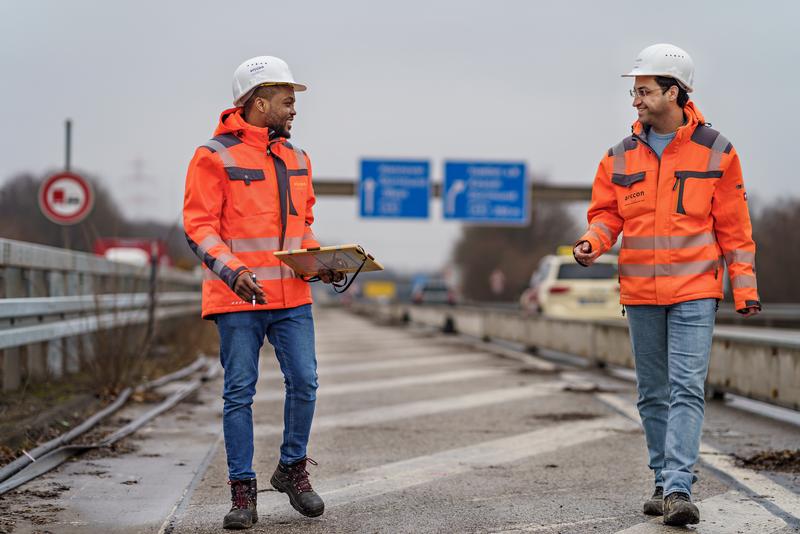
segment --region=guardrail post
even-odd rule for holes
[[[47,374],[46,349],[46,344],[42,343],[34,343],[26,347],[27,355],[26,359],[27,367],[27,373],[30,378],[38,380],[45,378]],[[47,297],[47,285],[44,271],[37,269],[31,269],[29,272],[29,297]],[[31,318],[31,324],[40,324],[41,318]]]
[[[62,378],[64,371],[63,346],[63,339],[55,339],[47,343],[47,366],[49,375],[54,378]],[[47,271],[48,285],[48,290],[49,296],[64,296],[64,280],[63,273],[58,271]]]
[[[20,352],[19,347],[5,349],[3,352],[3,380],[2,387],[3,391],[10,391],[18,389],[21,385],[22,371]],[[22,270],[18,268],[6,267],[3,274],[4,293],[7,298],[20,297],[24,296],[24,290]],[[14,319],[10,319],[10,324],[14,324]]]
[[[95,357],[95,346],[93,338],[91,334],[84,334],[80,336],[81,355],[85,361],[92,361]],[[94,295],[94,281],[93,276],[89,273],[80,273],[79,284],[79,290],[78,294],[83,295]],[[82,316],[86,316],[86,314],[82,314]]]
[[[65,363],[66,373],[75,373],[79,371],[81,367],[78,337],[71,336],[64,339]],[[78,273],[73,271],[65,273],[65,295],[78,295],[79,284]]]

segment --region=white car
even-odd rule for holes
[[[619,302],[619,285],[617,263],[617,255],[603,255],[590,267],[584,267],[576,263],[572,255],[548,255],[543,257],[531,278],[530,286],[520,297],[521,308],[526,311],[556,318],[603,319],[620,318],[622,308]]]

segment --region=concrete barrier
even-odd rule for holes
[[[377,313],[373,305],[362,305],[368,315],[399,323],[405,319],[444,330],[446,325],[458,332],[483,339],[495,339],[519,343],[531,349],[542,348],[581,356],[600,364],[608,364],[634,368],[627,324],[625,320],[601,322],[553,319],[536,316],[526,316],[515,310],[454,306],[412,306],[395,304],[381,306]],[[760,330],[718,326],[715,331],[706,390],[713,394],[728,392],[796,410],[800,408],[800,333],[793,331]]]

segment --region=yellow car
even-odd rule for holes
[[[616,255],[603,255],[590,267],[583,267],[575,262],[571,254],[549,255],[543,257],[531,278],[530,287],[520,296],[520,303],[523,310],[533,313],[540,313],[547,317],[585,319],[605,319],[620,318],[622,308],[619,302],[619,285]]]

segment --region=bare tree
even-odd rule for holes
[[[800,302],[800,282],[795,276],[795,271],[800,263],[800,234],[796,230],[800,225],[800,199],[781,199],[759,210],[759,215],[753,219],[754,237],[757,247],[757,275],[760,297],[765,302]]]
[[[488,300],[515,301],[527,286],[531,274],[542,256],[554,253],[558,246],[572,243],[579,234],[578,226],[562,202],[537,202],[533,201],[529,225],[522,227],[465,226],[454,252],[454,261],[460,268],[462,275],[462,292],[467,299],[483,301]],[[505,287],[500,295],[492,294],[488,282],[490,274],[498,267],[505,276]]]

